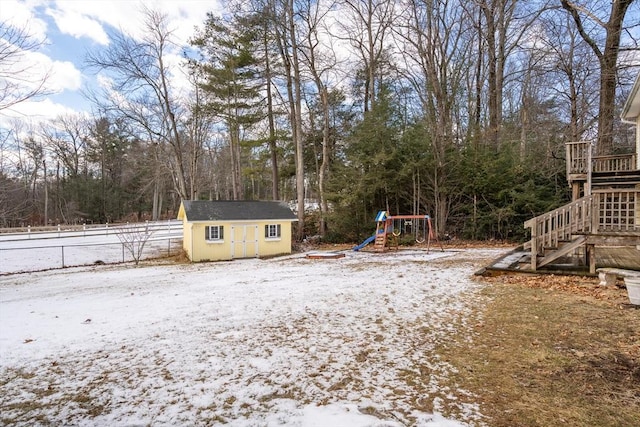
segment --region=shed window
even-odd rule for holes
[[[267,224],[269,225],[265,225],[265,238],[280,238],[281,236],[281,225],[279,224]]]
[[[219,241],[223,240],[224,236],[223,233],[224,227],[222,226],[206,226],[205,229],[205,239],[208,241]]]

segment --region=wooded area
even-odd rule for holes
[[[298,209],[298,238],[320,234],[326,241],[355,241],[372,234],[374,213],[384,208],[392,213],[431,215],[438,234],[477,239],[523,239],[523,222],[570,199],[564,164],[565,142],[597,138],[599,153],[629,152],[634,145],[633,130],[617,118],[624,99],[640,68],[638,39],[640,8],[638,0],[528,0],[249,0],[227,2],[224,16],[209,14],[183,51],[184,68],[170,67],[165,59],[174,42],[171,23],[161,12],[146,10],[143,40],[116,32],[107,47],[87,53],[86,65],[111,83],[88,95],[95,106],[93,117],[66,116],[36,127],[22,120],[0,131],[0,227],[65,223],[114,222],[175,217],[181,199],[278,199],[293,202]],[[1,24],[0,34],[13,34],[24,49],[34,48],[28,34]],[[0,108],[38,94],[25,93],[17,99],[4,87],[0,89]],[[4,42],[0,51],[0,69],[13,59]]]

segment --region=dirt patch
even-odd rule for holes
[[[509,242],[497,240],[491,241],[485,241],[463,240],[456,239],[438,242],[432,240],[429,245],[424,243],[407,246],[400,245],[398,249],[427,249],[427,247],[433,250],[438,250],[484,248],[493,248],[497,249],[504,248],[512,248],[516,246],[513,242]],[[307,243],[299,244],[295,248],[297,252],[302,252],[311,250],[326,251],[337,251],[352,250],[359,242],[334,244],[330,243]]]
[[[640,425],[640,310],[629,304],[626,289],[615,286],[599,288],[597,279],[580,277],[506,275],[487,279],[488,285],[483,292],[484,304],[477,308],[474,323],[465,330],[471,329],[472,343],[468,341],[469,334],[461,333],[456,341],[441,346],[438,350],[445,360],[457,368],[458,372],[451,377],[452,389],[459,388],[470,391],[478,397],[481,411],[491,426],[537,426],[566,424],[572,426],[607,426]]]

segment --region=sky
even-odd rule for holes
[[[29,64],[31,72],[40,75],[48,72],[47,89],[51,94],[36,100],[24,102],[0,113],[0,121],[6,121],[8,117],[31,117],[36,120],[44,120],[79,111],[90,111],[91,105],[82,95],[82,89],[96,86],[98,81],[95,71],[84,69],[83,62],[87,51],[104,48],[109,45],[109,34],[119,30],[135,36],[140,36],[140,26],[144,6],[167,14],[174,32],[175,41],[184,45],[193,34],[195,27],[203,24],[207,12],[214,11],[217,5],[216,0],[59,0],[52,1],[38,0],[0,0],[0,19],[19,28],[28,28],[30,35],[45,42],[38,51],[26,54],[22,59]],[[173,58],[178,63],[180,56],[177,48]]]
[[[143,7],[162,12],[168,16],[177,44],[185,46],[197,26],[203,26],[207,12],[217,12],[221,10],[218,0],[6,0],[0,0],[0,20],[20,28],[28,28],[29,33],[36,39],[45,41],[43,45],[37,52],[29,52],[22,58],[35,76],[49,73],[47,88],[50,95],[18,104],[11,108],[0,111],[0,129],[11,122],[10,117],[28,118],[32,121],[44,121],[62,115],[91,110],[91,105],[82,95],[83,89],[99,87],[99,79],[94,70],[84,69],[83,62],[87,52],[108,47],[110,34],[119,31],[123,31],[135,37],[140,37],[143,18]],[[168,55],[168,60],[176,67],[183,59],[178,45],[174,52]],[[637,7],[629,10],[630,17],[638,13]]]

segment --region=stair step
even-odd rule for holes
[[[547,255],[543,258],[542,258],[538,264],[538,267],[542,267],[568,254],[572,251],[578,248],[586,242],[586,236],[580,236],[575,239],[569,244],[565,245],[558,250],[552,253]]]
[[[374,243],[374,248],[379,250],[384,248],[386,245],[386,233],[382,232],[384,233],[381,233],[377,234]]]
[[[560,240],[557,242],[557,246],[546,246],[542,248],[544,252],[544,253],[557,251],[560,250],[567,245],[572,244],[575,240],[576,239],[572,240]]]

